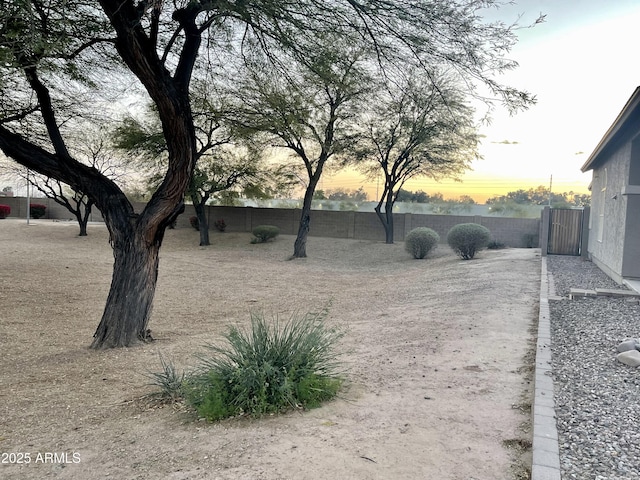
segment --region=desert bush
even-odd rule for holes
[[[252,231],[254,238],[252,239],[252,243],[265,243],[271,239],[276,238],[279,234],[279,228],[275,226],[269,225],[262,225],[255,227]]]
[[[473,259],[476,253],[487,246],[491,235],[489,230],[485,227],[481,225],[473,223],[457,224],[449,230],[447,237],[447,242],[454,251],[458,255],[465,260]]]
[[[506,247],[505,243],[496,240],[492,240],[487,244],[487,248],[490,249],[502,249],[506,248]]]
[[[523,237],[523,242],[525,247],[528,248],[534,248],[537,246],[538,240],[538,235],[536,234],[524,234]]]
[[[282,327],[276,319],[272,325],[260,314],[251,314],[251,328],[248,332],[233,326],[225,336],[228,345],[222,347],[209,345],[211,356],[201,357],[201,368],[184,382],[185,399],[197,410],[200,417],[213,421],[232,416],[242,415],[259,416],[270,413],[277,413],[291,409],[312,408],[336,395],[342,382],[339,372],[338,356],[334,348],[342,333],[325,325],[324,320],[327,313],[326,309],[321,312],[292,316]]]
[[[9,205],[2,205],[4,204],[0,205],[0,219],[3,219],[10,215],[11,209]]]
[[[44,217],[45,215],[46,209],[46,205],[34,203],[30,203],[30,217],[34,219],[38,219]]]
[[[219,219],[214,222],[214,226],[218,231],[223,232],[226,230],[226,224],[224,220],[225,219]]]
[[[153,395],[162,401],[176,402],[184,398],[185,372],[179,373],[172,362],[165,361],[164,357],[160,356],[162,372],[151,372],[146,375],[151,379],[150,385],[158,387],[159,391]]]
[[[410,231],[405,238],[405,250],[409,253],[416,259],[423,259],[433,248],[437,247],[440,238],[438,234],[432,229],[424,227],[419,227]]]
[[[189,219],[190,224],[195,230],[199,231],[199,222],[197,216],[190,216]]]

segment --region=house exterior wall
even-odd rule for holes
[[[631,141],[625,143],[615,151],[603,162],[599,168],[593,170],[592,193],[589,244],[588,249],[590,258],[604,271],[617,282],[622,283],[624,250],[627,214],[627,196],[621,194],[627,185],[631,153]]]
[[[624,245],[622,276],[628,279],[640,279],[640,194],[634,194],[632,195],[623,195],[627,206],[626,233]]]
[[[627,184],[623,190],[622,195],[626,202],[626,228],[624,245],[623,266],[622,273],[623,277],[631,279],[640,279],[640,133],[631,142],[629,173]]]

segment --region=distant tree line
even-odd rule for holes
[[[490,205],[496,205],[512,203],[520,205],[550,205],[555,208],[564,208],[590,206],[591,194],[580,194],[572,191],[560,193],[553,192],[547,187],[540,186],[526,190],[521,189],[507,193],[506,195],[491,197],[485,202]]]
[[[561,208],[582,207],[590,205],[591,198],[590,194],[576,193],[572,191],[560,193],[550,192],[549,187],[539,186],[528,190],[520,189],[509,192],[504,195],[490,197],[485,203],[488,205],[498,205],[511,203],[521,205],[547,205],[550,203],[553,208]],[[421,190],[414,191],[400,189],[397,198],[397,202],[420,203],[435,203],[450,202],[471,205],[478,203],[471,196],[467,195],[463,195],[455,199],[444,200],[442,193],[438,193],[430,194]],[[551,202],[548,201],[551,193]]]

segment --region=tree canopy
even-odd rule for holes
[[[91,345],[95,348],[127,346],[152,339],[148,326],[157,277],[159,253],[166,229],[183,209],[183,199],[199,157],[191,82],[203,69],[212,68],[214,77],[225,75],[225,54],[240,58],[257,57],[286,75],[291,65],[281,63],[281,58],[313,59],[319,44],[365,45],[382,77],[393,78],[410,65],[422,71],[426,79],[444,68],[467,88],[467,93],[516,111],[532,103],[532,95],[500,83],[498,75],[517,66],[506,55],[515,42],[514,25],[484,22],[482,11],[501,4],[495,0],[449,0],[409,1],[300,0],[292,3],[272,0],[238,1],[179,0],[172,2],[137,0],[0,0],[0,150],[16,162],[84,193],[102,211],[114,251],[114,271],[105,309]],[[88,124],[101,128],[108,124],[114,106],[122,105],[129,90],[152,102],[159,119],[167,151],[167,161],[161,181],[142,210],[137,212],[118,184],[94,168],[80,162],[70,134]]]
[[[478,138],[476,133],[473,111],[466,103],[466,95],[448,75],[433,76],[426,81],[418,71],[411,71],[382,95],[378,95],[365,116],[365,121],[358,141],[353,148],[358,167],[374,178],[380,174],[384,183],[382,192],[375,210],[385,230],[387,243],[393,243],[393,206],[401,189],[408,180],[418,177],[438,179],[446,177],[456,177],[469,167],[471,161],[478,156],[477,150]]]

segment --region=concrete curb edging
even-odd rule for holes
[[[541,257],[541,263],[540,308],[536,352],[534,379],[533,423],[532,463],[531,480],[561,480],[560,460],[554,401],[551,358],[551,341],[549,296],[555,296],[553,285],[548,276],[546,257]]]

